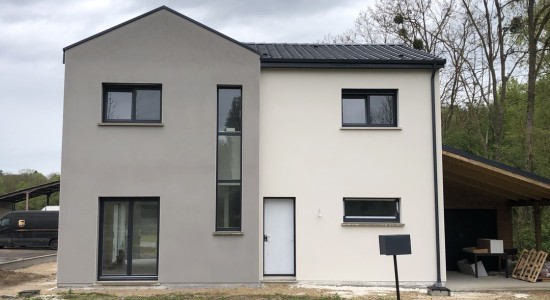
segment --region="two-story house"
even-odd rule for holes
[[[400,257],[401,281],[428,284],[445,279],[443,256],[442,212],[441,147],[439,128],[438,71],[446,61],[401,45],[243,44],[164,6],[64,48],[65,88],[63,132],[61,206],[58,263],[58,286],[83,286],[114,281],[141,281],[172,285],[203,284],[256,284],[273,278],[312,282],[393,283],[392,259],[379,254],[378,236],[384,234],[411,234],[412,255]]]

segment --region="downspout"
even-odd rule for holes
[[[436,111],[435,94],[435,83],[436,65],[435,62],[432,66],[431,83],[431,97],[432,119],[432,136],[433,158],[434,190],[435,212],[435,223],[436,245],[436,266],[437,282],[430,289],[436,290],[447,289],[443,287],[441,279],[441,269],[440,246],[440,234],[439,201],[438,176],[438,164],[437,141]]]

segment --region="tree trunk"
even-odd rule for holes
[[[534,172],[533,157],[533,145],[534,141],[533,137],[534,119],[535,97],[535,89],[537,74],[536,70],[537,52],[537,41],[535,35],[536,26],[535,21],[534,10],[535,0],[528,0],[528,5],[527,9],[528,17],[528,62],[527,103],[526,116],[525,139],[525,169],[531,172]]]

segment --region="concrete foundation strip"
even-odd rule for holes
[[[13,270],[22,268],[27,267],[33,265],[39,264],[56,261],[57,259],[57,255],[55,252],[54,254],[50,254],[41,256],[34,257],[21,259],[13,261],[3,262],[5,263],[0,263],[0,270]]]

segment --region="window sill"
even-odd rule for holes
[[[244,232],[240,231],[215,231],[214,233],[213,231],[213,236],[243,236],[244,234]]]
[[[382,130],[399,131],[403,129],[400,127],[340,127],[340,130]]]
[[[102,123],[98,123],[98,126],[129,126],[148,127],[162,127],[165,125],[162,123],[137,123],[139,122],[133,123],[128,123],[108,122],[100,122]]]
[[[403,227],[406,225],[403,223],[386,223],[368,222],[346,222],[341,224],[343,228],[344,227]]]

